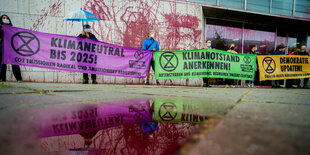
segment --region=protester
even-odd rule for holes
[[[300,80],[298,79],[299,80],[295,79],[287,79],[286,82],[286,88],[293,88],[293,85],[297,83],[295,82],[300,83]],[[294,55],[298,55],[298,54],[300,51],[301,50],[296,47],[295,47],[291,49],[290,48],[288,55],[293,56]]]
[[[285,49],[285,45],[283,44],[281,44],[277,46],[275,51],[274,51],[272,55],[284,55]],[[280,88],[280,80],[272,80],[272,88]]]
[[[249,47],[250,49],[251,50],[247,53],[250,54],[256,55],[257,49],[257,45],[256,44],[251,44]],[[247,86],[248,84],[248,87],[254,87],[255,78],[256,76],[255,77],[257,70],[257,63],[255,67],[255,72],[253,81],[249,82],[248,82]]]
[[[309,53],[307,52],[307,48],[304,44],[302,47],[301,45],[300,53],[299,51],[298,55],[304,55],[309,56]],[[304,88],[307,88],[307,84],[309,80],[309,78],[304,78],[303,83],[300,83],[300,86]]]
[[[234,43],[231,43],[228,47],[227,53],[228,52],[235,54],[239,54],[235,51],[236,47]],[[231,88],[235,87],[234,84],[234,79],[226,79],[225,81],[226,87],[233,87]]]
[[[288,55],[298,55],[298,54],[300,51],[301,50],[295,47],[290,50],[289,51]]]
[[[211,49],[211,42],[212,44],[211,40],[207,40],[204,45],[203,49]]]
[[[153,54],[154,52],[159,50],[159,46],[158,42],[154,39],[155,34],[153,30],[150,30],[147,34],[148,38],[143,42],[142,49],[148,50],[152,50]],[[155,68],[154,57],[153,57],[150,64],[150,68],[148,74],[147,73],[146,85],[150,85],[149,84],[150,71],[151,67],[153,68],[155,74]],[[155,84],[160,85],[159,81],[157,79]]]
[[[84,24],[83,26],[83,30],[81,34],[77,37],[83,38],[87,38],[90,39],[97,40],[97,39],[94,34],[91,33],[90,25],[88,24]],[[83,84],[88,84],[89,82],[88,74],[87,73],[83,73]],[[97,84],[96,78],[96,74],[91,74],[92,84]]]
[[[239,53],[235,51],[236,47],[234,43],[231,43],[228,47],[227,53],[228,52],[230,52],[234,54],[238,54]]]
[[[2,15],[0,19],[1,19],[0,22],[0,56],[1,72],[0,81],[1,81],[5,82],[6,80],[6,72],[7,66],[6,64],[2,64],[2,39],[3,41],[2,36],[3,38],[2,32],[3,34],[2,29],[2,25],[11,25],[12,27],[12,23],[10,19],[7,15]],[[20,68],[18,65],[12,65],[12,67],[13,73],[17,81],[20,83],[22,82],[22,78]]]
[[[205,42],[204,49],[212,49],[211,44],[212,43],[211,40],[208,40]],[[208,78],[204,77],[206,78],[203,78],[203,87],[211,87],[208,82]]]

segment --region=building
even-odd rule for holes
[[[178,50],[197,49],[202,47],[206,39],[212,39],[214,46],[219,40],[223,42],[222,49],[225,49],[227,44],[232,43],[236,43],[238,52],[243,53],[247,52],[249,44],[255,43],[259,45],[258,50],[263,54],[269,54],[278,44],[284,43],[288,48],[307,44],[310,51],[310,0],[262,0],[258,1],[252,0],[178,0],[171,1],[165,0],[96,0],[2,0],[0,7],[0,14],[8,14],[12,20],[14,26],[45,32],[59,34],[77,36],[82,30],[80,23],[68,22],[64,21],[65,16],[71,12],[82,8],[95,14],[102,21],[98,22],[90,23],[93,32],[97,37],[101,41],[128,47],[141,48],[143,40],[146,39],[146,34],[149,29],[154,29],[156,37],[162,50]],[[74,73],[29,67],[22,67],[22,74],[24,81],[43,82],[57,82],[82,83],[82,75],[79,73]],[[145,79],[137,79],[103,76],[99,75],[96,80],[100,83],[127,84],[143,84]],[[179,85],[202,86],[202,79],[193,78],[195,79],[187,79],[165,80],[160,83],[170,85]],[[15,80],[11,72],[7,73],[7,80]],[[150,78],[154,78],[153,74]]]

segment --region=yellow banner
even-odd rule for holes
[[[260,80],[260,81],[269,80],[276,80],[289,79],[310,78],[310,71],[309,56],[296,56],[298,55],[293,56],[283,55],[258,55],[257,57],[259,70]]]

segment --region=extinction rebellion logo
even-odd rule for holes
[[[160,65],[162,69],[168,72],[172,72],[173,71],[177,68],[178,64],[178,57],[172,52],[163,52],[165,53],[161,54],[160,59],[159,58]]]
[[[276,64],[274,60],[270,57],[265,57],[262,62],[263,69],[269,74],[270,74],[274,72],[276,68]]]
[[[175,104],[171,102],[168,102],[164,103],[160,106],[159,111],[159,117],[164,121],[171,121],[175,119],[177,115],[177,108]]]
[[[140,51],[136,51],[134,54],[134,58],[137,60],[129,60],[129,64],[130,68],[143,69],[147,68],[146,67],[146,65],[145,61],[139,61],[144,58],[144,52]]]
[[[142,59],[143,57],[144,59],[144,53],[141,51],[136,51],[134,55],[134,57],[138,60]]]
[[[245,56],[243,59],[243,61],[247,64],[251,63],[251,58],[249,56]]]
[[[14,51],[18,54],[22,56],[31,56],[36,54],[40,49],[40,42],[38,38],[33,34],[29,32],[25,31],[20,31],[22,32],[18,32],[12,36],[11,41],[11,45]]]

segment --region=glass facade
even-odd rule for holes
[[[244,53],[246,53],[250,51],[250,50],[249,46],[252,44],[256,44],[257,46],[257,50],[259,53],[260,54],[270,54],[274,51],[275,39],[275,32],[262,31],[262,30],[249,29],[245,28],[244,31]]]
[[[293,0],[273,0],[272,3],[272,8],[271,10],[272,14],[279,15],[289,16],[293,16]]]
[[[202,3],[205,4],[216,5],[217,4],[217,0],[189,0],[192,2]]]
[[[222,6],[232,8],[241,10],[244,9],[244,0],[220,0],[219,2],[220,6]]]
[[[295,15],[296,17],[305,18],[309,18],[310,20],[310,0],[296,0],[295,5]]]
[[[256,25],[244,24],[236,22],[214,19],[208,19],[207,17],[206,22],[205,30],[206,34],[205,39],[212,41],[212,48],[224,50],[228,50],[229,44],[234,43],[236,46],[236,51],[239,53],[246,53],[250,51],[249,45],[256,44],[258,48],[257,47],[258,54],[267,55],[271,54],[275,51],[275,47],[283,43],[286,47],[286,53],[296,47],[300,48],[303,45],[307,45],[309,50],[310,44],[310,38],[301,34],[283,31],[277,32],[277,29],[274,27],[269,27]]]
[[[247,11],[259,12],[266,13],[270,13],[270,0],[247,0]]]
[[[212,47],[217,49],[226,50],[224,51],[228,50],[228,46],[232,43],[234,43],[236,47],[235,51],[238,51],[236,52],[241,53],[242,51],[242,24],[238,23],[230,22],[226,22],[214,20],[208,20],[207,18],[207,22],[210,23],[206,25],[206,39],[212,41]]]
[[[281,16],[296,17],[301,18],[310,19],[310,0],[185,0],[183,1],[196,2],[204,5],[211,5],[212,7],[216,7],[216,5],[227,8],[235,9],[243,11],[248,11],[267,14],[277,15]]]

